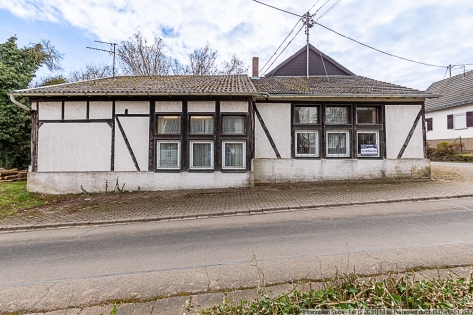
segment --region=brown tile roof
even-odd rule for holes
[[[107,78],[70,83],[14,91],[9,94],[30,96],[34,95],[69,94],[88,94],[92,95],[109,94],[155,94],[195,94],[199,95],[218,94],[233,94],[254,95],[256,91],[251,81],[247,75],[232,75],[226,76],[222,75],[208,76],[123,76],[115,77],[115,79]]]
[[[252,79],[258,93],[294,95],[306,95],[329,96],[369,95],[378,96],[376,95],[416,96],[423,95],[423,97],[430,96],[426,92],[397,85],[374,80],[360,76],[313,76],[309,77],[265,77],[258,79]]]
[[[473,103],[473,71],[469,71],[464,74],[460,74],[440,81],[434,82],[427,90],[427,92],[434,93],[443,95],[439,98],[426,100],[425,104],[426,108],[426,111],[432,111],[450,107],[458,106]]]

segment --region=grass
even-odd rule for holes
[[[21,214],[35,215],[35,211],[33,208],[49,203],[57,202],[65,198],[63,197],[65,196],[49,195],[27,192],[26,187],[26,181],[19,182],[0,182],[0,220],[10,216]]]
[[[304,292],[295,289],[290,292],[271,298],[261,289],[259,297],[252,301],[242,300],[233,303],[225,298],[222,304],[210,308],[201,310],[200,315],[236,315],[265,314],[269,315],[286,314],[301,314],[301,310],[308,309],[473,309],[473,277],[456,279],[450,278],[443,279],[439,277],[434,279],[425,280],[417,280],[413,274],[398,275],[389,275],[382,277],[361,278],[352,273],[347,275],[339,276],[323,282],[320,289],[310,289]]]

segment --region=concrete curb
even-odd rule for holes
[[[377,200],[362,202],[357,202],[349,203],[345,202],[324,204],[304,205],[281,207],[257,208],[217,213],[186,214],[171,216],[162,216],[144,217],[121,219],[71,222],[51,223],[10,226],[0,226],[0,232],[9,231],[31,230],[40,229],[50,229],[67,227],[88,226],[119,224],[124,224],[142,222],[154,222],[176,220],[185,220],[200,219],[215,218],[227,216],[246,215],[257,215],[281,212],[311,210],[321,208],[340,207],[392,203],[412,202],[438,200],[455,199],[473,197],[473,194],[463,194],[459,195],[403,198],[384,200]]]

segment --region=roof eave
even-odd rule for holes
[[[32,92],[24,93],[20,91],[14,91],[7,93],[9,95],[27,97],[35,97],[42,96],[46,97],[63,96],[253,96],[257,93],[226,92],[210,92],[204,93],[184,92],[178,93],[168,92],[164,93],[142,92],[40,92]]]
[[[256,99],[287,99],[310,98],[412,98],[433,98],[440,97],[440,95],[428,94],[325,94],[321,95],[313,94],[277,94],[261,93]]]

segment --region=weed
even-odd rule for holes
[[[90,194],[81,184],[80,187],[82,194],[90,195]]]

